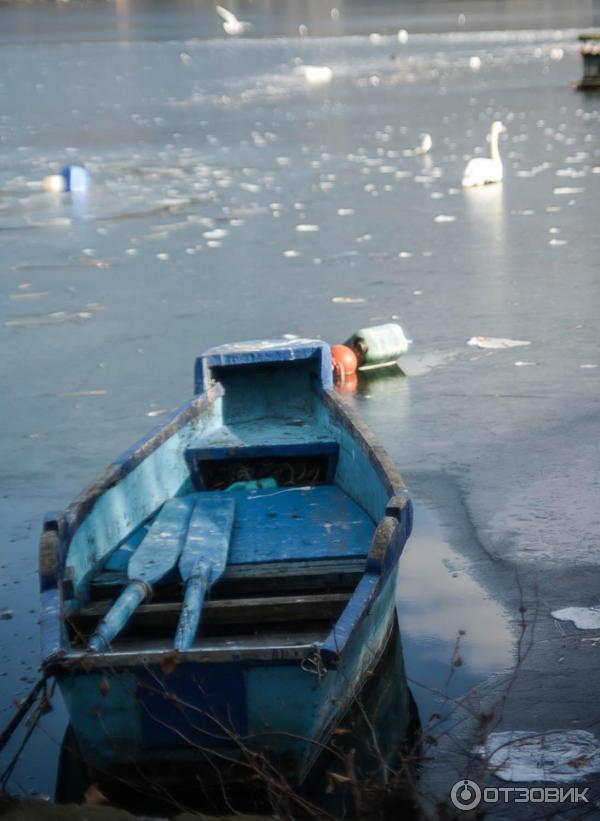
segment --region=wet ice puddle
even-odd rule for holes
[[[513,637],[506,612],[472,576],[470,563],[450,547],[438,523],[425,507],[416,506],[413,532],[407,543],[400,562],[397,595],[397,608],[408,680],[419,709],[422,725],[426,727],[432,715],[448,716],[452,710],[453,702],[494,675],[509,670],[513,660]]]

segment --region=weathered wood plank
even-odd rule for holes
[[[294,621],[308,619],[320,620],[336,616],[350,599],[350,593],[327,593],[298,596],[278,596],[266,598],[231,599],[206,601],[204,606],[206,623],[217,624],[226,624]],[[166,619],[176,620],[181,610],[181,605],[178,601],[141,604],[136,611],[137,620],[162,622]],[[112,601],[101,601],[85,607],[69,620],[74,624],[79,625],[102,618],[110,608]]]
[[[248,582],[263,581],[269,579],[287,579],[291,580],[305,578],[336,576],[343,576],[347,574],[360,574],[364,572],[366,559],[362,557],[353,559],[330,560],[322,559],[315,561],[273,562],[261,565],[251,564],[231,565],[227,567],[219,585]],[[104,588],[124,585],[128,580],[125,572],[101,572],[94,578],[93,587]]]
[[[253,662],[282,663],[298,664],[314,646],[323,640],[328,631],[327,622],[315,626],[297,622],[285,631],[275,624],[256,635],[239,631],[229,631],[225,643],[221,637],[198,636],[192,648],[186,655],[186,661],[217,663],[243,659],[247,659]],[[157,637],[152,635],[131,639],[125,635],[117,640],[114,650],[111,654],[89,654],[85,649],[74,647],[61,659],[61,668],[78,670],[84,660],[86,670],[99,669],[120,669],[137,671],[143,665],[161,664],[167,653],[172,653],[172,642],[170,637]]]

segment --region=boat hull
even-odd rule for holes
[[[68,728],[61,750],[55,799],[60,803],[83,803],[89,782],[96,783],[111,802],[137,813],[145,813],[149,810],[166,814],[179,809],[182,804],[204,811],[229,813],[231,806],[249,813],[271,811],[274,802],[298,803],[308,799],[337,817],[353,817],[355,797],[350,786],[341,780],[335,781],[335,774],[345,775],[349,761],[365,792],[388,793],[390,780],[410,759],[419,731],[418,713],[406,681],[400,634],[395,619],[381,657],[329,740],[321,749],[317,762],[300,786],[294,780],[294,767],[284,755],[272,753],[267,757],[263,743],[259,756],[242,755],[236,759],[225,754],[196,749],[193,755],[140,759],[138,755],[127,761],[105,761],[95,766],[83,752],[72,724]],[[275,795],[274,774],[281,791],[281,796]],[[404,797],[401,786],[395,798],[395,804]]]
[[[127,762],[191,761],[209,753],[226,761],[244,761],[250,753],[261,751],[279,762],[298,784],[307,777],[337,726],[342,721],[384,653],[394,629],[396,572],[392,571],[372,608],[351,638],[335,666],[328,667],[316,647],[297,648],[296,658],[279,659],[276,647],[271,652],[272,659],[248,657],[237,661],[178,661],[175,655],[139,658],[124,655],[121,660],[112,656],[92,667],[80,659],[57,668],[57,677],[83,757],[92,766],[103,771]]]

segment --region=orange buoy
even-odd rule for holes
[[[338,344],[331,347],[332,358],[334,370],[334,373],[339,374],[343,376],[347,376],[355,373],[358,366],[358,361],[355,352],[348,346]]]
[[[358,388],[358,372],[344,376],[336,385],[336,390],[341,393],[346,394],[354,394]]]

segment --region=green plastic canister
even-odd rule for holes
[[[400,325],[393,323],[388,323],[382,325],[361,329],[351,336],[345,344],[353,349],[357,356],[360,367],[364,368],[381,366],[393,363],[408,350],[408,342]]]

